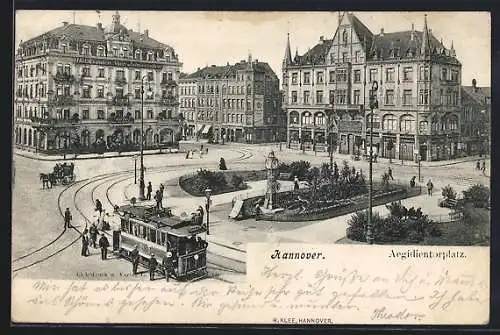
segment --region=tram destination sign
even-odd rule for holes
[[[76,63],[79,64],[101,65],[104,66],[125,67],[134,68],[153,68],[157,70],[162,69],[163,64],[148,62],[143,62],[135,60],[106,59],[99,58],[81,57],[76,57]]]

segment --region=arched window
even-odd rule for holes
[[[397,129],[397,118],[392,114],[388,114],[383,117],[383,130],[394,131],[398,130]]]
[[[348,35],[347,30],[344,30],[342,34],[342,42],[345,44],[347,44],[348,40]]]
[[[290,114],[290,124],[299,124],[299,113],[295,111],[292,111]]]
[[[451,130],[458,130],[458,119],[456,115],[451,115],[449,119],[449,125],[448,129]]]
[[[426,132],[428,129],[428,122],[426,121],[420,121],[419,131],[422,132]]]
[[[373,114],[373,128],[380,128],[380,118],[377,114]],[[370,112],[366,117],[366,125],[367,129],[370,128],[371,114]]]
[[[139,49],[135,51],[135,59],[140,59],[142,58],[141,55],[142,57],[141,49],[140,51]]]
[[[302,124],[309,125],[311,125],[313,121],[312,118],[312,116],[310,112],[304,112],[302,115]]]
[[[315,115],[315,119],[314,121],[316,126],[321,126],[325,124],[325,117],[324,113],[320,112]]]
[[[415,130],[415,121],[412,115],[403,115],[400,120],[400,131],[403,132],[414,132]]]

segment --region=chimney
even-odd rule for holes
[[[324,36],[320,36],[320,42],[324,42]]]
[[[380,36],[383,36],[384,34],[384,28],[381,28],[380,31]]]
[[[149,36],[149,30],[147,29],[144,30],[144,35],[147,36]]]
[[[66,21],[61,22],[63,23],[63,26],[67,26],[68,24],[68,22]]]
[[[97,23],[97,27],[99,30],[103,30],[102,23]]]
[[[228,61],[227,64],[228,67],[230,65]]]
[[[476,79],[473,79],[472,81],[473,91],[476,92],[477,92],[477,83]]]

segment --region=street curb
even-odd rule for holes
[[[137,154],[124,154],[118,155],[118,154],[110,156],[105,156],[83,157],[76,157],[78,158],[70,157],[65,158],[67,159],[62,158],[44,157],[34,157],[18,152],[14,152],[14,156],[15,155],[29,159],[41,161],[63,161],[80,160],[103,159],[122,157],[132,157]],[[160,152],[148,153],[144,153],[144,156],[154,155],[175,154],[185,154],[185,151],[179,151],[174,153],[170,152],[166,152],[158,153]],[[72,154],[67,156],[73,156]]]

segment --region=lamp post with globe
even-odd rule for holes
[[[268,210],[273,208],[273,199],[276,192],[277,187],[276,180],[275,171],[278,167],[279,160],[275,156],[274,151],[271,151],[267,157],[266,156],[265,165],[267,172],[267,184],[266,201]]]

